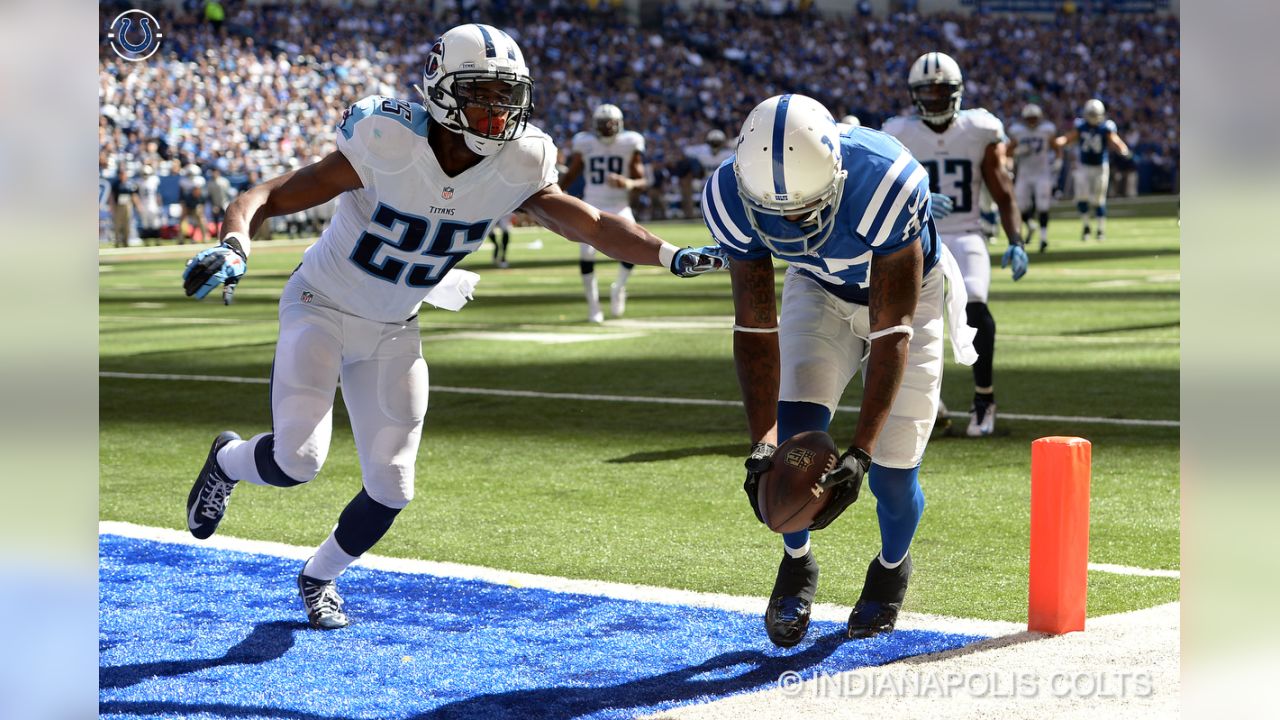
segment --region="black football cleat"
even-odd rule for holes
[[[298,577],[299,592],[305,607],[311,627],[326,630],[339,629],[349,625],[349,619],[342,610],[343,600],[338,593],[335,580],[323,581],[301,574]]]
[[[880,562],[878,556],[872,560],[867,572],[863,590],[849,617],[847,628],[847,636],[852,639],[867,638],[893,630],[904,599],[912,569],[910,553],[895,569],[885,568]]]
[[[230,494],[237,482],[227,477],[218,464],[216,457],[219,450],[229,442],[240,439],[239,434],[228,431],[222,433],[214,440],[206,461],[189,494],[187,502],[187,520],[188,528],[192,535],[198,539],[206,539],[213,534],[225,513]]]
[[[777,576],[765,616],[765,625],[769,639],[778,647],[789,648],[801,642],[808,630],[812,602],[816,592],[819,573],[818,565],[811,550],[803,558],[794,559],[784,551],[784,556],[780,564]]]

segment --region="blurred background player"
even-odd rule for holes
[[[903,142],[929,174],[933,198],[933,214],[941,239],[959,264],[968,296],[967,320],[977,332],[974,343],[979,357],[973,368],[975,388],[967,434],[974,437],[990,435],[994,432],[996,410],[993,377],[996,323],[987,306],[991,269],[990,258],[979,218],[979,196],[986,186],[997,205],[1009,245],[1001,260],[1001,267],[1012,265],[1013,280],[1019,280],[1027,271],[1027,259],[1020,233],[1020,221],[1013,201],[1011,183],[1006,170],[1006,139],[1001,121],[984,109],[960,110],[964,82],[957,62],[945,53],[929,52],[917,59],[910,69],[908,83],[916,116],[890,118],[883,129]]]
[[[1041,107],[1031,102],[1021,110],[1021,119],[1009,127],[1009,150],[1015,161],[1014,190],[1022,221],[1029,230],[1032,213],[1037,215],[1039,230],[1039,250],[1044,253],[1048,247],[1047,235],[1054,177],[1054,161],[1062,152],[1053,145],[1057,130],[1052,123],[1044,119]]]
[[[1079,143],[1078,166],[1074,174],[1076,203],[1082,222],[1081,241],[1086,241],[1091,233],[1089,210],[1092,203],[1098,226],[1097,239],[1101,242],[1104,238],[1108,187],[1109,183],[1109,149],[1114,148],[1119,155],[1126,158],[1130,157],[1130,150],[1119,135],[1115,123],[1106,118],[1105,106],[1101,100],[1095,98],[1086,102],[1083,109],[1083,117],[1075,120],[1074,128],[1065,135],[1055,138],[1053,142],[1055,149],[1062,148],[1075,142]]]
[[[124,165],[120,164],[118,174],[112,185],[112,214],[114,241],[116,247],[127,247],[135,232],[135,218],[141,205],[139,193],[139,184],[127,175]]]
[[[494,244],[493,259],[494,265],[499,268],[508,268],[509,264],[507,257],[513,216],[509,214],[498,219],[490,230],[488,239]]]
[[[568,168],[562,178],[563,186],[568,187],[581,176],[585,182],[582,200],[596,208],[634,220],[630,197],[632,191],[643,189],[647,184],[644,162],[645,140],[639,132],[624,130],[622,111],[614,104],[602,104],[593,111],[594,131],[579,132],[572,138]],[[584,290],[588,305],[588,321],[594,323],[603,322],[595,273],[596,248],[583,244],[580,248],[580,268]],[[610,315],[621,318],[625,311],[627,281],[634,265],[621,261],[617,278],[610,288]]]
[[[194,243],[201,243],[207,240],[206,216],[205,207],[207,203],[206,182],[199,167],[189,163],[183,171],[183,175],[179,181],[179,190],[182,213],[180,224],[188,226],[190,231],[180,231],[179,242],[185,244],[187,237]]]
[[[820,571],[810,545],[810,530],[823,530],[857,499],[865,474],[876,501],[882,547],[869,564],[860,596],[847,621],[847,637],[862,638],[893,630],[913,571],[909,549],[925,505],[918,473],[936,413],[942,377],[944,278],[948,265],[934,231],[928,175],[899,142],[876,130],[838,125],[820,102],[801,95],[780,95],[758,104],[743,124],[735,156],[715,172],[703,190],[702,209],[707,226],[730,260],[735,315],[734,358],[752,442],[744,488],[758,519],[757,486],[779,444],[800,432],[828,429],[833,411],[851,380],[862,371],[861,411],[848,448],[822,481],[831,498],[807,530],[783,534],[784,551],[764,619],[769,640],[784,648],[798,644],[806,634]],[[774,256],[790,263],[783,282],[781,316],[777,313]],[[958,359],[973,362],[973,349],[953,337]]]
[[[142,179],[139,183],[139,215],[140,235],[146,245],[158,245],[162,227],[167,219],[167,211],[160,194],[160,179],[151,165],[147,164],[142,167]]]
[[[684,151],[685,156],[677,169],[684,217],[691,218],[697,217],[694,207],[694,180],[704,178],[721,166],[724,161],[733,155],[733,149],[727,146],[725,133],[717,128],[707,132],[704,142],[686,147]]]

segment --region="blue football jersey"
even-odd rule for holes
[[[848,172],[832,233],[816,254],[781,258],[843,300],[868,305],[869,270],[872,254],[889,254],[917,241],[922,245],[925,274],[937,263],[941,251],[931,215],[928,173],[894,137],[865,127],[848,128],[841,137],[844,170]],[[716,241],[732,259],[749,260],[772,254],[752,228],[737,189],[732,156],[717,168],[703,189],[702,208],[704,219]]]
[[[1109,155],[1107,139],[1110,134],[1118,132],[1114,122],[1110,118],[1097,125],[1091,125],[1083,119],[1076,119],[1075,128],[1079,136],[1079,160],[1082,165],[1096,166],[1109,163]]]

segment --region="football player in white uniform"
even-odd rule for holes
[[[1051,202],[1055,160],[1062,152],[1052,145],[1057,133],[1053,123],[1044,119],[1041,107],[1031,102],[1022,109],[1020,121],[1013,124],[1009,130],[1009,150],[1015,161],[1015,195],[1023,223],[1029,227],[1033,212],[1037,215],[1039,230],[1039,250],[1044,253],[1048,247],[1047,232]]]
[[[1092,203],[1098,224],[1097,240],[1102,241],[1105,236],[1106,204],[1109,181],[1109,149],[1113,149],[1123,157],[1127,158],[1131,156],[1130,150],[1119,135],[1115,123],[1107,118],[1104,103],[1098,99],[1090,99],[1083,108],[1083,118],[1077,118],[1073,129],[1066,134],[1054,139],[1054,148],[1061,148],[1079,141],[1078,163],[1074,179],[1076,200],[1082,223],[1082,241],[1087,240],[1091,232],[1089,216],[1090,203]]]
[[[704,178],[721,166],[724,161],[733,155],[733,149],[726,145],[726,134],[717,128],[707,132],[704,143],[689,146],[684,149],[685,157],[675,171],[679,178],[682,201],[682,208],[687,218],[697,217],[694,210],[694,194],[693,184],[695,178]]]
[[[1026,273],[1028,261],[1020,234],[1020,224],[1006,167],[1006,139],[1001,121],[983,109],[960,110],[964,82],[957,62],[945,53],[929,52],[917,59],[909,72],[909,85],[916,116],[891,118],[883,129],[898,138],[928,171],[934,196],[933,215],[943,242],[961,267],[968,296],[967,319],[977,332],[974,343],[980,357],[974,365],[975,392],[967,434],[974,437],[990,435],[994,430],[996,405],[994,395],[993,370],[996,324],[987,306],[990,277],[990,259],[979,221],[979,195],[985,185],[999,208],[1000,220],[1010,243],[1001,260],[1001,267],[1011,266],[1015,282]]]
[[[265,218],[297,212],[339,197],[336,214],[285,286],[279,309],[280,327],[271,381],[272,429],[246,440],[229,431],[217,436],[186,502],[188,528],[199,539],[214,533],[239,482],[290,488],[311,481],[321,469],[330,444],[334,393],[340,377],[361,465],[363,487],[340,514],[336,527],[302,569],[297,582],[312,627],[331,629],[349,624],[334,579],[380,540],[413,496],[415,463],[428,397],[428,372],[422,353],[417,314],[424,299],[457,310],[475,276],[450,268],[482,245],[493,222],[520,207],[543,226],[574,241],[590,243],[620,260],[666,266],[682,277],[723,267],[720,256],[672,246],[628,219],[600,211],[562,192],[556,181],[556,150],[548,135],[528,123],[532,82],[520,49],[507,33],[490,26],[468,23],[449,30],[434,43],[425,64],[423,105],[374,95],[350,106],[337,128],[337,149],[316,163],[267,181],[238,196],[227,210],[222,245],[196,255],[184,273],[186,294],[201,298],[222,282],[239,282],[251,255],[250,239]]]
[[[593,111],[594,132],[584,130],[572,138],[568,167],[562,178],[564,187],[569,187],[585,172],[583,200],[596,208],[634,220],[634,215],[630,205],[631,192],[647,187],[644,159],[645,141],[640,133],[624,129],[623,113],[616,105],[602,104]],[[584,243],[580,248],[580,268],[584,291],[588,304],[588,321],[595,323],[603,322],[594,268],[597,249]],[[622,262],[615,282],[611,285],[610,309],[612,317],[621,317],[625,310],[626,286],[633,264]]]

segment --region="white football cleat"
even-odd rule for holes
[[[974,406],[970,411],[970,422],[966,432],[969,437],[983,437],[992,435],[994,431],[996,412],[996,406],[995,402],[989,403],[975,400]]]
[[[602,311],[599,308],[589,311],[587,321],[594,324],[602,324],[604,321],[604,316]]]

